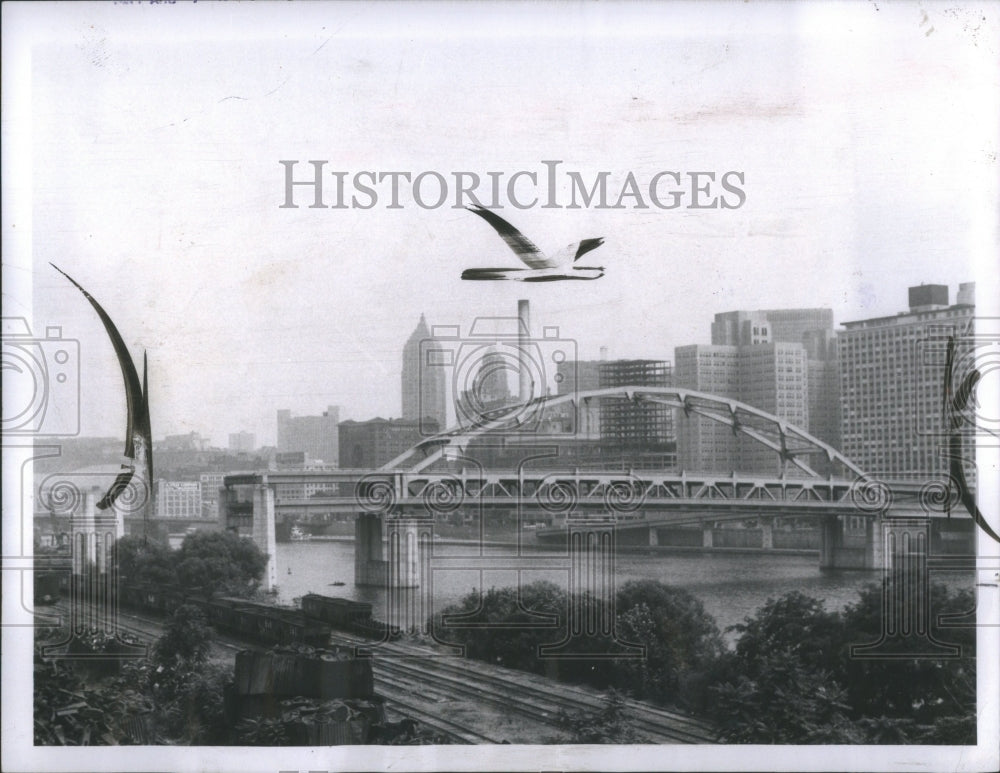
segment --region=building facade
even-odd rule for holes
[[[160,479],[157,481],[156,508],[156,516],[162,518],[202,519],[203,515],[202,490],[201,482],[185,481],[171,481]]]
[[[248,453],[253,452],[256,448],[256,437],[254,433],[243,431],[229,434],[228,445],[229,450],[238,453]]]
[[[418,422],[422,419],[427,419],[442,429],[447,427],[445,368],[427,363],[423,358],[427,354],[426,343],[422,348],[422,343],[432,338],[423,313],[416,327],[403,348],[401,381],[402,411],[401,415],[404,420],[413,420]]]
[[[703,392],[724,398],[739,399],[740,393],[739,347],[732,345],[689,345],[675,348],[674,369],[675,385],[679,388]],[[697,416],[677,416],[677,443],[678,463],[681,469],[695,471],[732,471],[738,468],[737,446],[731,428],[723,424]]]
[[[341,467],[353,469],[374,469],[380,467],[409,449],[424,437],[423,431],[429,429],[426,418],[422,424],[419,420],[407,419],[390,419],[377,418],[366,421],[357,421],[349,420],[341,423],[339,437]]]
[[[712,345],[691,345],[675,349],[676,386],[741,401],[788,421],[834,447],[840,447],[838,364],[832,310],[826,308],[735,311],[716,314],[711,327]],[[683,469],[714,472],[738,471],[771,474],[780,469],[776,454],[748,437],[736,437],[727,426],[695,416],[678,419],[678,463]],[[820,473],[825,470],[825,461],[816,458],[810,462]]]
[[[309,461],[337,467],[338,463],[339,445],[338,439],[339,407],[329,406],[320,416],[293,417],[290,410],[282,409],[277,412],[277,451],[281,453],[303,451]]]
[[[948,337],[973,334],[974,302],[974,283],[964,283],[959,290],[960,303],[949,305],[947,285],[923,285],[909,289],[909,309],[896,315],[849,322],[838,333],[837,347],[840,373],[842,451],[867,473],[890,478],[937,477],[948,468],[946,428],[943,418],[943,398],[945,355]],[[970,442],[962,452],[968,460],[974,458]]]
[[[557,364],[556,382],[558,395],[575,394],[600,389],[600,360],[581,360],[579,361],[564,361]],[[585,440],[598,439],[600,435],[600,402],[595,400],[557,407],[570,423],[575,422],[570,428],[575,437]]]

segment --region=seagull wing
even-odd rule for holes
[[[545,256],[535,244],[505,220],[489,210],[478,206],[467,208],[487,221],[497,232],[511,249],[529,268],[536,269],[554,268],[559,264]]]
[[[123,376],[127,403],[127,419],[125,449],[124,456],[140,463],[149,485],[152,481],[151,430],[147,392],[145,356],[143,380],[139,381],[139,376],[125,343],[110,317],[95,299],[78,283],[54,264],[50,264],[80,290],[99,316],[115,350]],[[106,507],[110,506],[127,487],[134,472],[127,471],[120,474],[101,502]]]

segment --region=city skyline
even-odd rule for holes
[[[338,412],[338,421],[350,420],[363,422],[378,418],[387,420],[413,418],[394,411],[353,414],[346,413],[344,406],[320,397],[313,403],[320,407],[312,411],[291,409],[285,407],[271,408],[269,418],[252,419],[243,424],[244,428],[220,427],[217,434],[211,434],[205,428],[193,427],[182,433],[159,431],[154,420],[154,441],[167,442],[172,437],[198,436],[208,447],[226,449],[236,435],[249,435],[255,438],[255,449],[276,448],[280,451],[277,426],[274,422],[275,409],[279,414],[289,411],[297,419],[308,419],[326,415],[330,409]],[[662,347],[651,351],[657,353],[664,351],[664,355],[656,356],[650,351],[639,351],[635,357],[618,357],[606,346],[602,346],[590,356],[578,356],[578,361],[598,363],[605,360],[661,360],[676,368],[676,350],[691,347],[702,347],[707,350],[716,346],[712,342],[721,319],[740,314],[787,312],[817,312],[825,316],[826,308],[806,308],[787,304],[779,309],[756,309],[707,311],[704,316],[711,321],[704,326],[703,342],[687,342],[665,352]],[[834,338],[853,323],[868,319],[890,319],[910,313],[903,302],[911,288],[899,288],[900,304],[895,310],[866,317],[840,321],[834,317],[832,323]],[[432,320],[426,321],[427,314],[421,311],[419,323],[396,353],[395,360],[400,360],[407,347],[415,341],[414,337],[422,328],[428,332],[438,324]],[[969,294],[971,282],[962,281],[943,285],[948,288],[950,303],[959,303],[960,294]],[[450,395],[451,373],[448,368],[444,395],[450,421],[455,419],[455,403],[462,395]],[[511,320],[516,319],[516,307],[512,307],[489,316]],[[532,333],[538,335],[534,328],[550,325],[547,320],[539,315],[533,325]],[[115,437],[114,433],[90,434],[81,433],[80,437],[104,438]],[[255,431],[247,432],[245,426],[258,427]],[[917,286],[932,286],[930,282],[920,282]],[[399,406],[400,394],[396,394],[396,406]],[[576,341],[578,345],[585,347],[585,342]],[[558,385],[550,391],[556,395]],[[468,330],[472,323],[462,328]]]
[[[629,36],[638,17],[651,36],[609,49],[584,25],[554,51],[544,37],[519,39],[519,57],[507,57],[505,36],[515,30],[500,10],[486,12],[490,22],[438,46],[439,25],[419,17],[394,46],[367,49],[364,36],[381,34],[375,16],[309,8],[286,39],[255,50],[255,69],[241,67],[248,27],[236,26],[232,41],[184,41],[153,35],[139,44],[115,36],[79,41],[78,29],[52,18],[49,51],[32,66],[31,125],[21,153],[9,143],[9,159],[31,159],[22,179],[34,181],[29,210],[12,209],[4,287],[5,315],[30,318],[36,338],[52,325],[81,342],[82,435],[116,435],[123,431],[120,379],[98,323],[76,291],[47,265],[54,260],[89,290],[114,319],[135,357],[149,353],[152,421],[157,436],[200,431],[222,446],[231,430],[253,432],[262,446],[275,442],[271,412],[282,407],[310,416],[335,403],[346,419],[399,415],[399,346],[424,310],[431,324],[469,326],[476,315],[508,315],[519,297],[531,300],[538,318],[579,343],[578,356],[669,359],[676,346],[702,342],[714,311],[780,307],[830,308],[837,323],[895,313],[908,285],[980,280],[983,314],[995,300],[996,183],[989,157],[996,152],[997,115],[980,84],[995,65],[985,48],[971,46],[961,19],[933,13],[934,35],[912,34],[921,21],[920,9],[848,7],[834,19],[825,6],[795,8],[794,34],[765,9],[748,9],[735,32],[721,7],[673,9],[653,21],[626,7],[602,19],[601,36]],[[644,181],[662,171],[741,172],[746,200],[738,209],[559,209],[503,207],[503,217],[547,251],[585,236],[600,237],[605,277],[591,282],[526,283],[461,281],[468,265],[508,265],[510,250],[475,214],[450,205],[425,210],[406,198],[401,209],[285,209],[283,160],[328,159],[331,170],[453,170],[545,173],[547,160],[591,178],[606,169],[609,190],[618,192],[629,173]],[[503,93],[505,83],[518,94],[520,110],[470,96]],[[462,99],[453,90],[455,61],[467,62]],[[113,28],[116,10],[97,7],[92,23]],[[340,14],[353,34],[327,45]],[[568,67],[586,76],[563,89],[557,75]],[[110,66],[94,67],[90,53],[102,47]],[[207,56],[218,62],[213,79],[200,77]]]

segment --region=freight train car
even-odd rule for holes
[[[369,638],[382,639],[398,637],[399,633],[397,628],[390,628],[386,623],[372,619],[372,604],[335,597],[331,597],[313,593],[309,593],[301,598],[301,607],[304,614],[329,624],[335,628],[355,633]]]
[[[277,644],[291,644],[300,643],[323,647],[329,642],[331,626],[295,610],[234,598],[217,598],[203,603],[206,615],[217,628],[254,641]]]

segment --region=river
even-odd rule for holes
[[[857,600],[862,585],[880,581],[879,571],[820,571],[817,556],[714,553],[637,553],[622,551],[617,555],[615,582],[619,585],[629,580],[652,579],[686,589],[699,598],[722,630],[749,617],[769,599],[796,590],[823,600],[828,610],[840,609]],[[284,603],[310,592],[371,602],[376,618],[386,619],[384,588],[354,586],[354,546],[352,541],[303,541],[277,544],[278,597]],[[452,569],[434,571],[433,606],[436,611],[456,602],[473,589],[517,585],[516,570],[508,569],[481,570],[472,569]],[[544,579],[565,587],[568,573],[563,569],[521,571],[523,584]],[[971,588],[974,581],[972,572],[940,572],[931,579],[954,588]],[[476,549],[474,545],[434,544],[435,556],[474,556]],[[524,548],[525,556],[552,557],[556,565],[566,560],[554,549]],[[511,555],[513,547],[491,546],[483,551],[490,556]]]

